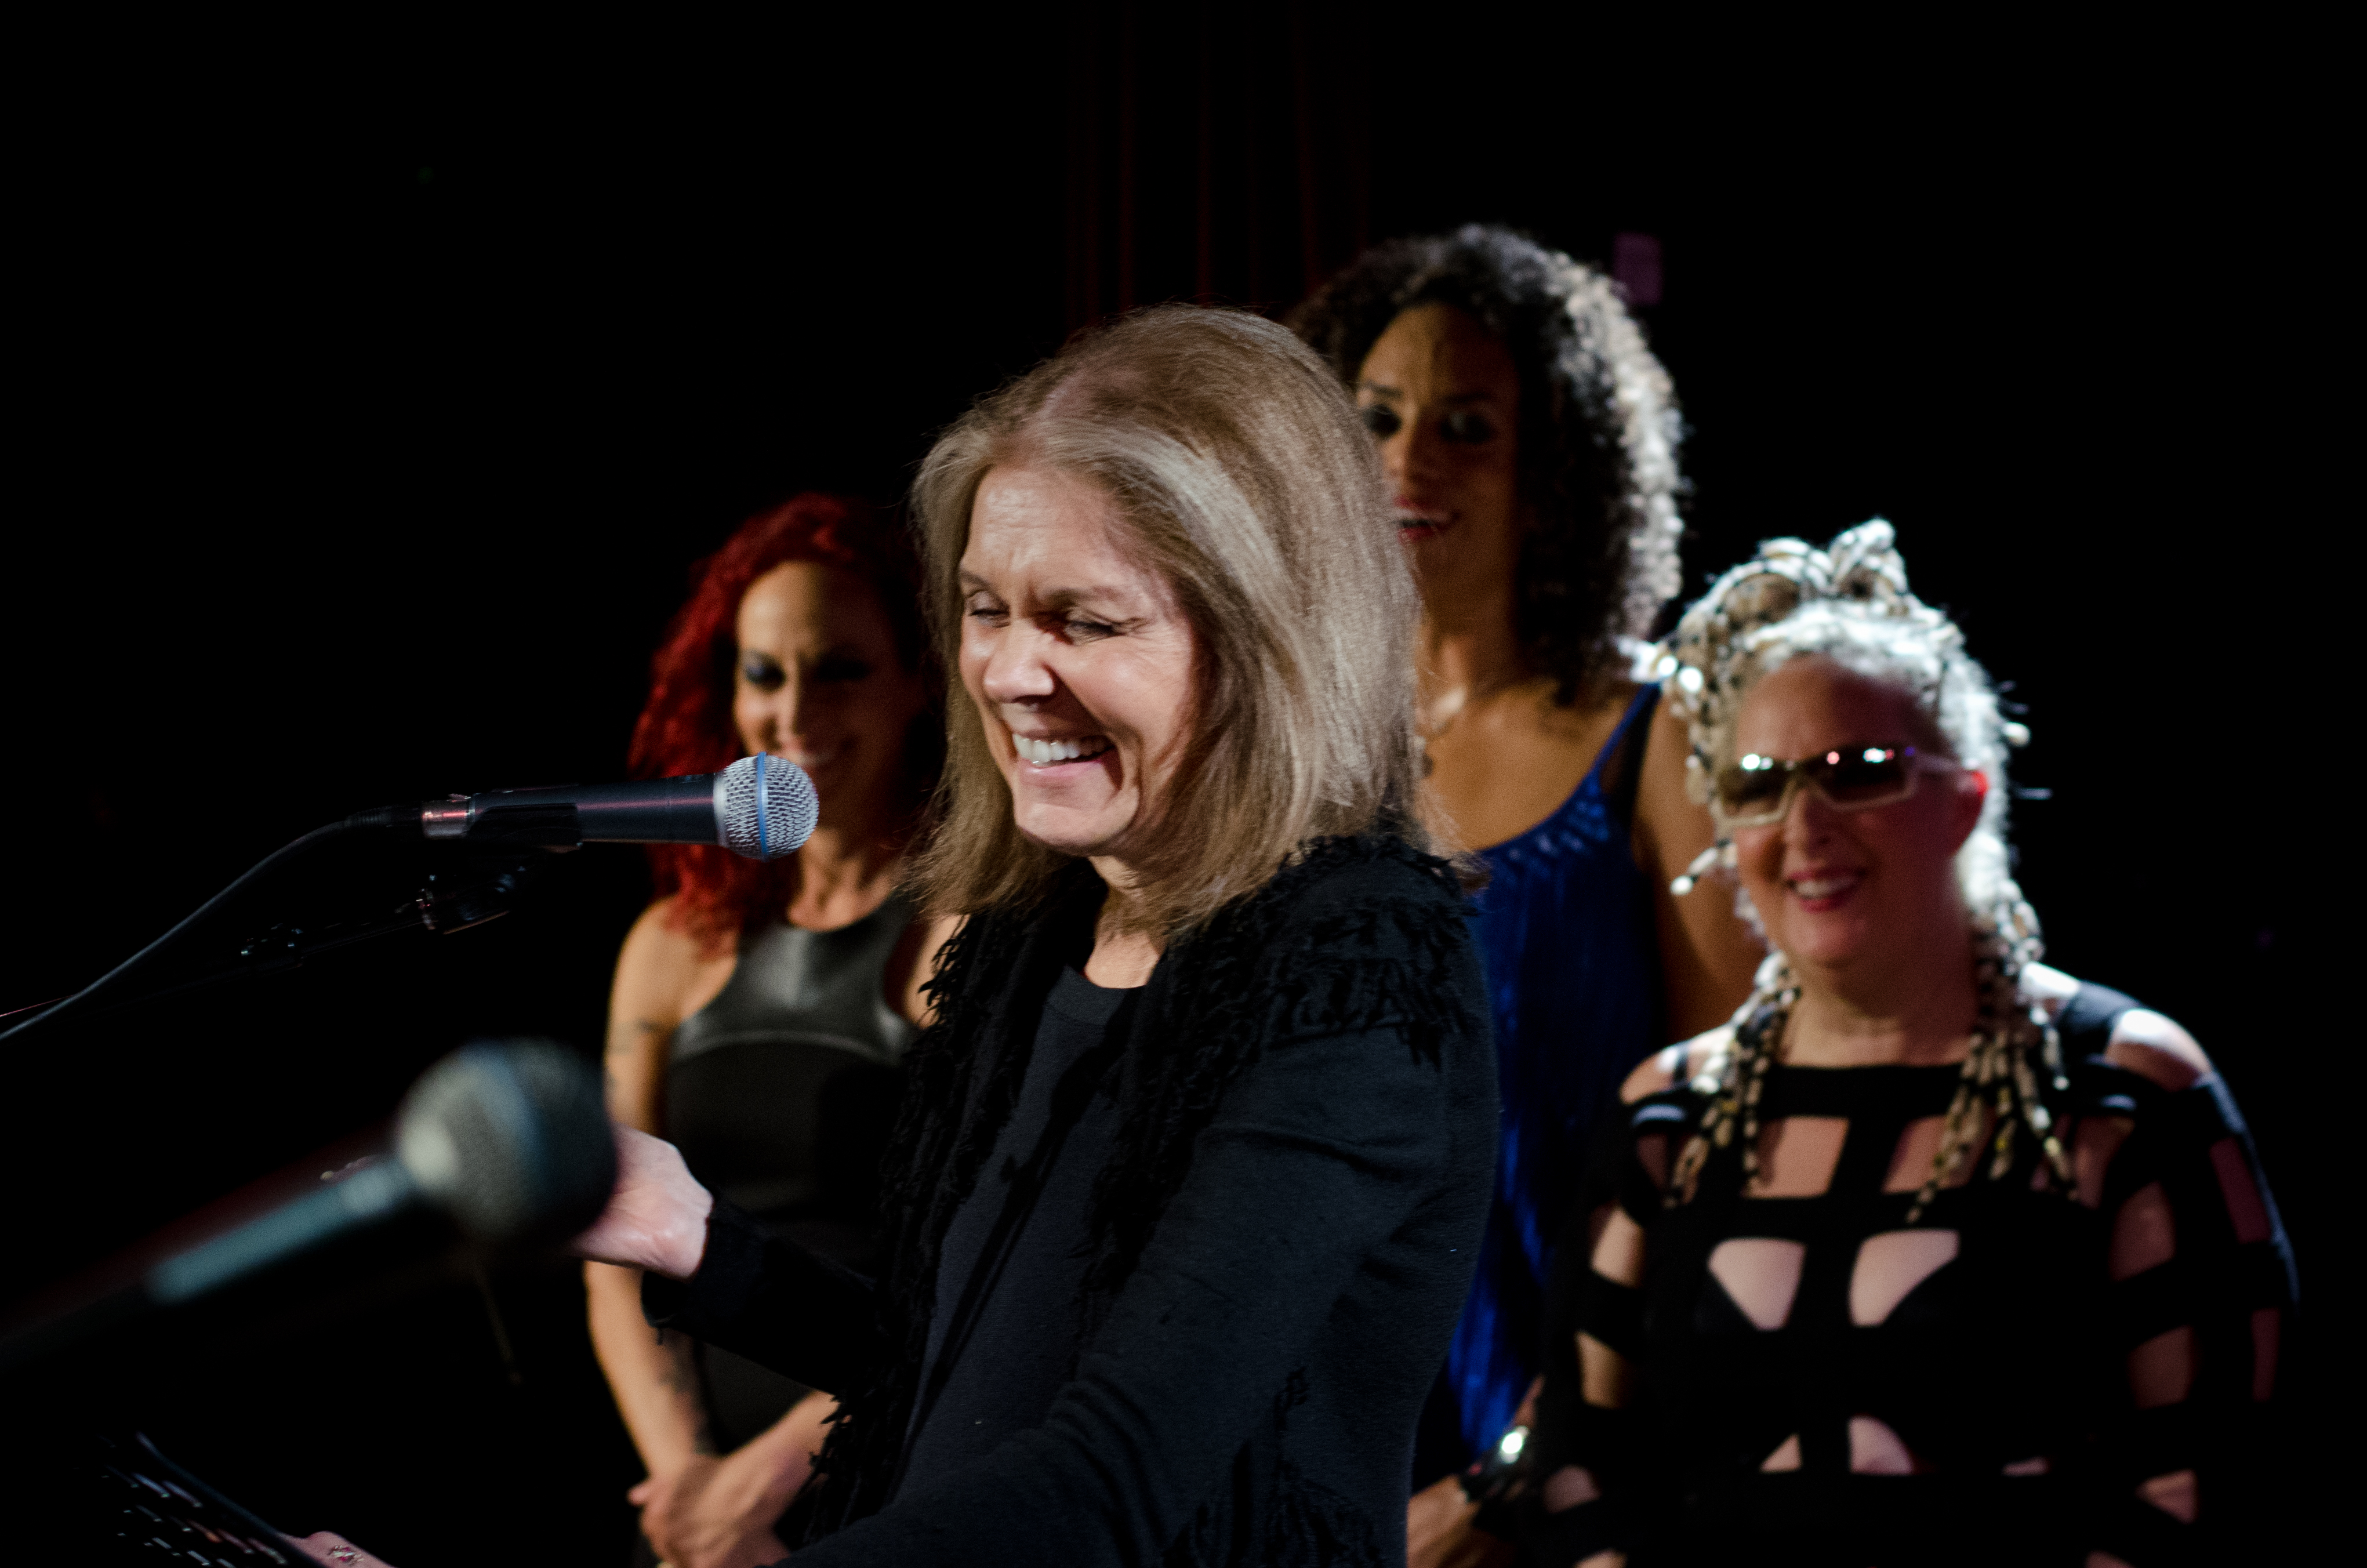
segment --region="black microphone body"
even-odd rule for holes
[[[538,1041],[471,1044],[436,1065],[413,1086],[399,1113],[393,1151],[350,1165],[331,1180],[200,1242],[159,1256],[132,1255],[102,1271],[113,1283],[81,1294],[66,1308],[0,1331],[0,1381],[12,1379],[140,1320],[164,1315],[254,1283],[286,1279],[292,1268],[327,1257],[354,1264],[447,1248],[457,1236],[481,1249],[503,1250],[548,1244],[579,1233],[602,1212],[617,1178],[615,1146],[597,1074],[569,1051]]]
[[[485,792],[420,807],[421,830],[427,838],[548,846],[596,842],[684,844],[719,843],[718,775],[694,775],[670,778],[603,785],[515,790]]]
[[[428,839],[517,846],[570,846],[588,842],[718,845],[746,858],[773,861],[795,853],[812,833],[820,809],[810,778],[788,760],[761,753],[741,759],[719,773],[624,783],[515,790],[452,796],[444,801],[357,812],[347,824],[419,833]]]

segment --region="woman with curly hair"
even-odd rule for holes
[[[2274,1386],[2281,1331],[2294,1297],[2291,1260],[2240,1115],[2203,1051],[2169,1017],[2041,963],[2038,921],[2009,874],[2004,750],[2022,740],[1952,621],[1912,597],[1888,524],[1873,521],[1818,549],[1775,540],[1687,611],[1674,640],[1671,699],[1691,726],[1691,778],[1720,835],[1681,882],[1723,871],[1774,949],[1736,1020],[1651,1058],[1626,1081],[1617,1136],[1602,1139],[1562,1250],[1547,1380],[1534,1443],[1542,1510],[1530,1557],[1551,1567],[1738,1562],[2026,1563],[2090,1568],[2216,1560],[2197,1532],[2228,1511],[2230,1471]]]
[[[1474,226],[1376,247],[1298,310],[1294,323],[1348,385],[1378,447],[1392,497],[1392,523],[1408,551],[1424,602],[1415,663],[1431,783],[1453,836],[1485,861],[1491,879],[1477,901],[1475,930],[1489,975],[1503,1103],[1500,1171],[1478,1270],[1426,1428],[1414,1481],[1424,1486],[1498,1446],[1534,1381],[1551,1247],[1584,1164],[1585,1142],[1627,1071],[1655,1048],[1725,1019],[1747,991],[1760,949],[1721,910],[1677,904],[1664,890],[1711,838],[1709,819],[1683,792],[1683,728],[1630,672],[1636,643],[1679,586],[1677,415],[1669,381],[1608,278],[1504,229]],[[1425,1513],[1469,1513],[1451,1483],[1429,1490],[1417,1512],[1417,1540],[1455,1525]]]
[[[658,897],[627,937],[617,963],[606,1053],[612,1112],[618,1123],[668,1138],[704,1183],[730,1196],[763,1226],[857,1269],[872,1267],[878,1167],[895,1108],[897,1063],[917,1031],[929,931],[898,887],[907,846],[942,754],[911,550],[895,521],[857,500],[807,494],[751,520],[697,570],[697,586],[654,657],[652,692],[634,733],[630,764],[640,778],[712,772],[759,750],[787,757],[812,776],[821,808],[816,830],[794,858],[764,864],[710,846],[666,846],[651,849]],[[652,1336],[639,1310],[639,1272],[589,1264],[586,1275],[594,1342],[650,1478],[634,1490],[649,1550],[680,1568],[735,1568],[783,1555],[774,1525],[808,1474],[833,1402],[739,1356],[675,1333]]]

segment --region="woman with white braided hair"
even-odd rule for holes
[[[2291,1259],[2239,1114],[2207,1056],[2173,1020],[2039,962],[2038,921],[2009,874],[2004,749],[2022,740],[1952,620],[1913,597],[1888,524],[1872,521],[1818,549],[1771,540],[1685,614],[1662,665],[1691,734],[1690,789],[1710,807],[1719,837],[1679,888],[1730,880],[1772,950],[1733,1022],[1652,1057],[1628,1078],[1563,1241],[1536,1438],[1539,1498],[1528,1558],[1553,1566],[1709,1562],[2149,1564],[2203,1557],[2229,1502],[2229,1471],[2276,1381],[2279,1334],[2294,1298]]]

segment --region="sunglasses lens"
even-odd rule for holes
[[[1820,767],[1818,783],[1834,804],[1844,806],[1872,806],[1904,797],[1911,789],[1907,759],[1897,751],[1872,751],[1843,753],[1839,760]]]
[[[1717,791],[1719,807],[1728,818],[1747,818],[1766,815],[1779,810],[1785,793],[1788,775],[1785,769],[1772,766],[1761,767],[1735,765],[1721,771]]]

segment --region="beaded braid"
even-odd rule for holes
[[[2067,1195],[2074,1185],[2066,1152],[2056,1135],[2045,1092],[2067,1090],[2057,1032],[2044,1008],[2023,992],[2019,979],[2042,949],[2028,905],[1975,919],[1972,945],[1979,1006],[1972,1040],[1929,1173],[1904,1219],[1913,1225],[1974,1152],[1984,1104],[1995,1119],[1988,1179],[2000,1180],[2013,1169],[2019,1139],[2025,1132],[2040,1152],[2049,1189]],[[1690,1086],[1711,1103],[1679,1155],[1666,1201],[1670,1208],[1693,1200],[1708,1158],[1739,1142],[1740,1181],[1745,1189],[1760,1175],[1760,1106],[1767,1075],[1780,1058],[1789,1017],[1800,991],[1780,953],[1763,964],[1752,994],[1736,1016],[1729,1042],[1714,1051]]]
[[[1907,1214],[1911,1225],[1974,1152],[1984,1111],[1994,1119],[1989,1180],[2010,1173],[2023,1132],[2041,1153],[2049,1187],[2067,1194],[2074,1184],[2045,1095],[2067,1089],[2057,1034],[2045,1010],[2022,990],[2022,974],[2044,951],[2036,916],[2006,869],[2003,748],[2028,741],[2022,726],[2004,722],[1985,673],[1964,651],[1962,632],[1947,617],[1912,596],[1890,525],[1878,518],[1841,534],[1821,551],[1794,539],[1765,541],[1753,560],[1730,571],[1686,613],[1657,662],[1673,705],[1689,723],[1688,791],[1706,804],[1716,767],[1732,747],[1733,726],[1747,691],[1785,657],[1807,652],[1874,655],[1911,684],[1964,762],[1987,773],[1991,785],[1981,822],[1959,860],[1959,880],[1973,911],[1971,942],[1978,1009],[1969,1050],[1930,1171]],[[1710,1105],[1675,1163],[1667,1200],[1671,1206],[1692,1200],[1709,1158],[1738,1142],[1744,1187],[1759,1176],[1759,1107],[1767,1074],[1778,1060],[1799,988],[1782,953],[1768,958],[1722,1042],[1690,1084]],[[1681,897],[1713,869],[1734,869],[1733,840],[1726,832],[1670,888]],[[1757,927],[1756,913],[1738,892],[1738,909]]]
[[[1761,964],[1751,994],[1733,1017],[1728,1039],[1713,1051],[1689,1085],[1710,1104],[1697,1130],[1681,1151],[1670,1185],[1667,1203],[1672,1207],[1693,1199],[1699,1177],[1712,1153],[1731,1147],[1739,1128],[1743,1182],[1747,1184],[1758,1176],[1758,1107],[1766,1076],[1779,1052],[1784,1029],[1799,992],[1780,953]]]

